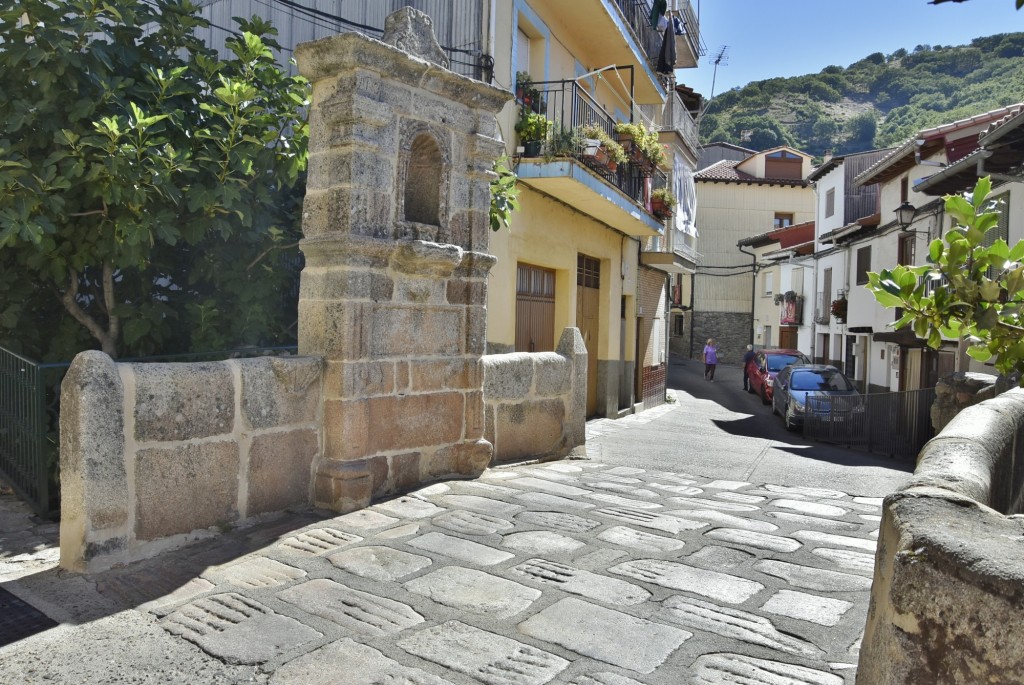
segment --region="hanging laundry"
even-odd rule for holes
[[[682,19],[677,14],[672,17],[674,31],[677,36],[682,36],[685,32],[685,25]]]
[[[658,73],[667,74],[673,73],[675,67],[677,56],[676,51],[674,25],[673,22],[668,22],[663,35],[663,44],[659,54],[656,70]]]
[[[657,29],[659,20],[667,11],[667,0],[654,0],[651,12],[649,18],[649,22],[652,28]]]

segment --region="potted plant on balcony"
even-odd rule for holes
[[[546,117],[539,113],[523,110],[515,128],[524,147],[524,157],[536,157],[540,155],[542,143],[548,135],[551,123]]]
[[[617,141],[613,140],[606,130],[598,124],[592,123],[579,128],[579,135],[583,137],[584,151],[584,157],[590,158],[596,164],[606,168],[610,171],[615,171],[618,164],[627,162],[628,158],[623,147]],[[596,142],[596,151],[593,147]]]
[[[838,323],[845,323],[847,316],[848,306],[848,302],[844,295],[841,297],[832,301],[830,309],[831,315],[836,318]]]
[[[530,74],[524,71],[519,71],[516,75],[516,89],[515,94],[517,100],[525,110],[538,111],[540,104],[540,95],[538,89],[534,86]]]
[[[632,161],[636,163],[643,172],[650,173],[658,166],[664,163],[666,159],[665,147],[660,143],[657,131],[648,129],[642,122],[633,123],[625,122],[620,122],[615,125],[615,130],[619,137],[619,141],[629,149]]]
[[[653,214],[660,219],[666,219],[672,217],[677,203],[677,198],[668,188],[657,188],[651,194],[651,209]]]

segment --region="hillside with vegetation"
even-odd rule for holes
[[[817,74],[757,81],[714,97],[708,104],[699,124],[702,143],[721,141],[760,150],[786,144],[819,157],[827,151],[844,154],[897,145],[922,129],[961,119],[1024,100],[1024,33],[1009,33],[974,39],[968,46],[919,45],[911,51],[900,49],[888,56],[878,51],[847,67],[829,66]]]

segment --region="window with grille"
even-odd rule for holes
[[[579,253],[577,263],[577,285],[587,287],[596,288],[600,288],[600,260],[580,254]]]

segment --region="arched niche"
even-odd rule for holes
[[[400,237],[409,237],[437,241],[447,237],[447,201],[449,166],[446,152],[439,143],[437,134],[428,125],[410,125],[403,137],[398,194]]]
[[[407,165],[404,193],[404,221],[431,225],[440,226],[440,185],[442,177],[443,167],[440,149],[431,135],[424,133],[417,136],[410,147]]]

